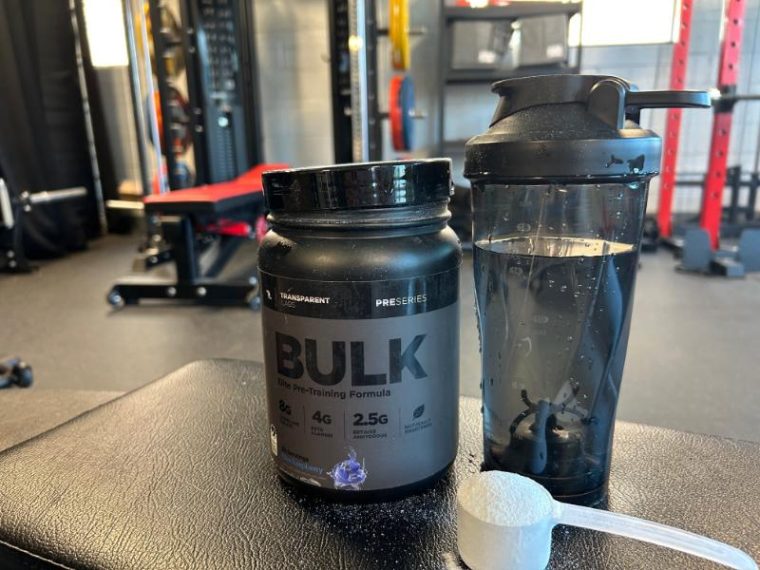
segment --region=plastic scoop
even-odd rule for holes
[[[757,564],[744,552],[721,542],[679,529],[625,515],[558,502],[541,485],[526,477],[502,471],[490,471],[476,474],[463,482],[458,491],[458,547],[462,560],[473,570],[543,570],[549,563],[553,526],[562,524],[602,531],[659,545],[697,556],[740,570],[757,570]]]

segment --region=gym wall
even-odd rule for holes
[[[259,65],[262,118],[267,159],[287,162],[300,166],[332,163],[334,159],[332,142],[331,97],[327,0],[254,0]],[[410,22],[413,27],[425,26],[426,35],[412,37],[413,52],[410,73],[415,80],[416,106],[427,114],[427,118],[415,122],[415,145],[422,153],[436,141],[437,94],[438,70],[437,61],[439,4],[437,0],[411,0],[410,5]],[[392,76],[387,38],[380,38],[378,46],[380,109],[388,109],[387,86]],[[392,158],[398,155],[391,147],[388,123],[383,121],[384,157]],[[387,27],[387,0],[377,0],[378,27]]]
[[[327,9],[325,0],[254,0],[256,46],[258,59],[260,99],[260,114],[262,122],[264,143],[264,155],[267,161],[285,162],[297,166],[333,163],[331,101]]]

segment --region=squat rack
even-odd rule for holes
[[[712,249],[717,250],[719,245],[721,219],[723,208],[723,194],[729,173],[727,165],[734,107],[739,101],[758,100],[760,96],[752,95],[736,95],[746,0],[727,0],[725,7],[717,86],[721,96],[715,101],[708,167],[703,186],[699,223],[699,227],[707,232]],[[675,188],[678,184],[675,177],[681,124],[681,109],[670,109],[667,116],[660,191],[657,218],[659,233],[664,239],[673,237],[672,208]],[[673,49],[670,83],[670,89],[683,89],[685,85],[693,8],[693,0],[682,0],[679,38]],[[735,202],[737,191],[732,196],[732,210],[736,210]]]

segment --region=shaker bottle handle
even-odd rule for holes
[[[664,90],[662,91],[630,91],[626,94],[625,101],[625,117],[638,123],[641,109],[646,108],[706,108],[711,106],[711,101],[709,95],[706,91],[678,90],[670,91]]]
[[[623,129],[626,118],[638,123],[641,109],[646,108],[693,107],[711,107],[710,95],[705,91],[639,91],[631,90],[631,86],[618,78],[610,77],[598,81],[589,92],[588,101],[588,111],[614,128]]]
[[[637,110],[645,108],[684,108],[689,107],[706,108],[711,106],[711,101],[709,95],[706,91],[686,90],[663,90],[661,91],[629,91],[626,95],[625,102],[626,110]]]

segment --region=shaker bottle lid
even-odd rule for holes
[[[621,78],[608,76],[557,74],[505,80],[493,84],[492,91],[500,97],[488,131],[469,140],[466,145],[464,176],[471,179],[523,181],[564,178],[585,179],[590,177],[617,179],[649,177],[658,173],[660,168],[661,140],[655,133],[637,125],[641,108],[668,107],[710,107],[710,99],[705,91],[641,91]]]
[[[267,206],[272,212],[301,212],[324,210],[398,207],[419,205],[448,200],[452,192],[450,159],[430,159],[361,163],[270,171],[263,174],[264,193]]]

